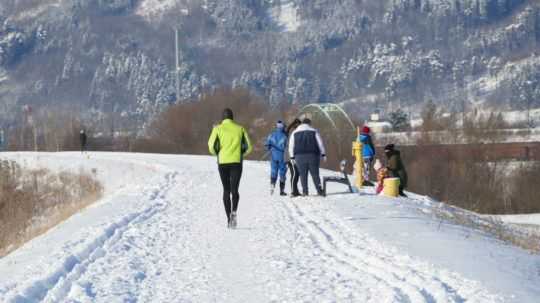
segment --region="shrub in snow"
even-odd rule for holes
[[[390,113],[390,122],[392,126],[392,130],[395,131],[405,131],[410,130],[411,127],[409,121],[409,116],[402,109],[398,109],[395,111]]]
[[[57,174],[52,173],[46,170],[25,170],[13,161],[0,161],[0,257],[15,249],[30,239],[44,232],[69,217],[76,212],[95,201],[101,196],[102,186],[96,181],[94,176],[82,173],[76,174],[64,172]]]

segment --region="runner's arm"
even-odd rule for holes
[[[215,155],[220,151],[216,150],[216,143],[218,143],[219,145],[218,138],[218,128],[216,127],[214,127],[208,141],[208,146],[210,154]]]
[[[251,141],[247,132],[243,128],[243,140],[244,138],[245,142],[242,142],[246,144],[244,153],[243,154],[244,157],[251,153],[252,151],[252,146]]]

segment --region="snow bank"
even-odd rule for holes
[[[482,232],[440,219],[434,214],[440,204],[421,196],[393,199],[374,195],[370,187],[357,194],[347,194],[344,187],[332,183],[326,198],[308,197],[294,199],[268,195],[269,164],[247,161],[244,166],[239,213],[239,229],[227,230],[221,199],[221,188],[214,157],[108,153],[89,153],[89,157],[76,153],[42,154],[6,154],[28,165],[43,165],[52,169],[95,170],[108,191],[103,200],[0,260],[0,277],[0,294],[0,302],[282,302],[505,302],[536,303],[540,295],[540,257],[501,242]]]

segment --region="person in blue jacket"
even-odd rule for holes
[[[375,156],[375,148],[370,133],[370,129],[368,126],[364,126],[358,139],[362,143],[363,149],[362,147],[362,152],[364,163],[364,185],[372,185],[369,179],[370,168],[372,164],[373,160]]]
[[[273,131],[268,137],[265,144],[266,148],[270,151],[271,155],[271,195],[274,191],[279,174],[280,184],[280,195],[285,196],[285,187],[287,167],[285,159],[285,153],[287,146],[287,135],[285,131],[285,124],[281,121],[276,122],[276,127]]]

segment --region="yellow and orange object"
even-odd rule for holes
[[[362,188],[364,179],[363,173],[364,171],[364,163],[363,159],[362,154],[363,145],[358,139],[360,135],[360,128],[358,125],[357,130],[357,138],[352,144],[352,154],[355,158],[354,169],[355,182],[354,183],[355,187],[358,189]]]

